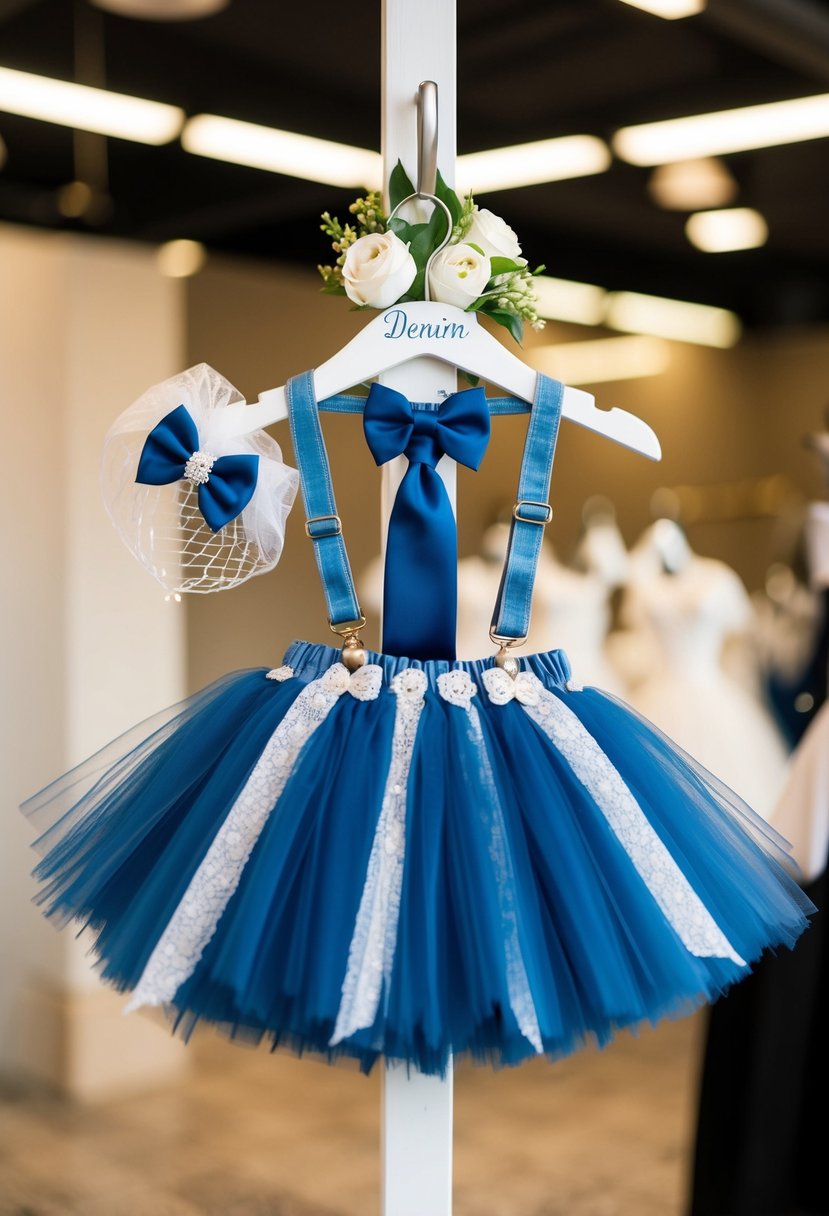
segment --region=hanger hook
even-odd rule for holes
[[[433,197],[436,189],[438,143],[438,87],[436,82],[427,80],[420,83],[417,98],[417,129],[418,133],[417,190],[418,197]]]
[[[431,202],[444,213],[447,225],[444,237],[427,261],[424,277],[424,300],[430,301],[429,273],[433,260],[450,241],[453,230],[452,216],[446,203],[436,196],[438,123],[437,116],[437,84],[432,81],[422,81],[419,87],[417,99],[418,115],[418,150],[417,183],[415,192],[400,201],[390,214],[387,223],[391,221],[407,203],[417,200]]]

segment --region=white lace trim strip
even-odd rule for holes
[[[410,668],[392,679],[391,689],[397,696],[390,765],[366,874],[366,878],[351,940],[340,1006],[330,1044],[335,1046],[359,1030],[369,1028],[374,1024],[383,991],[387,1004],[397,939],[405,853],[407,787],[411,761],[427,683],[424,672]]]
[[[564,758],[597,804],[666,918],[691,954],[700,957],[726,957],[741,966],[747,965],[729,942],[683,874],[608,757],[570,709],[531,675],[537,685],[532,696],[515,695],[528,715],[536,721]]]
[[[383,682],[381,668],[371,664],[351,676],[341,664],[336,664],[315,681],[309,683],[297,697],[271,737],[201,863],[151,955],[124,1012],[148,1005],[158,1005],[172,1000],[179,987],[192,975],[232,896],[268,818],[283,791],[303,746],[326,718],[344,691],[362,700],[375,699]]]
[[[479,713],[474,705],[467,707],[469,722],[469,736],[476,748],[480,777],[487,795],[481,810],[482,818],[488,814],[490,835],[489,855],[493,863],[504,936],[507,987],[510,1005],[522,1036],[528,1040],[539,1055],[544,1053],[543,1041],[521,948],[515,899],[515,878],[509,855],[509,849],[502,807],[482,732]]]

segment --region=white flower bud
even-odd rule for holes
[[[342,276],[347,296],[355,303],[381,309],[386,308],[395,303],[407,292],[417,274],[417,267],[407,245],[393,232],[368,234],[356,240],[349,246],[342,269]]]
[[[474,206],[472,223],[465,236],[467,242],[478,246],[490,257],[498,256],[511,259],[525,266],[527,261],[521,255],[521,246],[513,229],[502,219],[487,209],[482,209]]]
[[[481,254],[468,244],[458,243],[444,248],[433,260],[429,274],[430,293],[433,300],[452,305],[465,309],[482,295],[491,276],[490,257]]]

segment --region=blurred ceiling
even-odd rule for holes
[[[624,125],[829,91],[829,6],[813,0],[711,0],[704,14],[670,22],[612,0],[458,0],[459,148],[461,153],[576,132],[609,137]],[[306,5],[260,0],[234,0],[217,15],[184,22],[133,20],[64,0],[0,0],[0,65],[91,84],[179,105],[189,114],[208,111],[371,148],[379,148],[380,3],[350,6],[323,0]],[[829,319],[829,140],[812,141],[725,157],[740,190],[735,205],[757,208],[767,218],[771,238],[761,250],[712,255],[696,251],[684,236],[685,213],[658,209],[646,190],[650,171],[617,161],[602,175],[488,195],[485,202],[514,226],[532,263],[544,261],[550,275],[732,307],[752,326],[795,324]],[[353,192],[191,156],[175,143],[158,148],[82,135],[57,126],[0,113],[0,133],[9,153],[0,174],[0,219],[63,228],[89,228],[89,221],[66,219],[57,208],[57,188],[77,177],[106,171],[112,206],[93,226],[104,233],[156,242],[178,237],[199,239],[215,250],[314,264],[329,257],[316,217],[324,208],[343,215]]]

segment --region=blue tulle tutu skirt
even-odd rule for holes
[[[629,708],[601,691],[575,687],[562,651],[526,657],[515,680],[488,661],[419,663],[370,653],[367,665],[351,676],[331,647],[297,642],[277,669],[235,672],[131,732],[30,800],[24,809],[38,827],[40,900],[52,918],[90,927],[103,977],[139,1005],[163,1005],[186,1037],[200,1020],[220,1025],[235,1037],[358,1060],[367,1071],[379,1056],[442,1073],[451,1054],[508,1065],[538,1054],[561,1057],[588,1040],[606,1043],[617,1029],[681,1013],[724,992],[768,946],[794,944],[812,908],[789,872],[784,842],[731,792]]]

